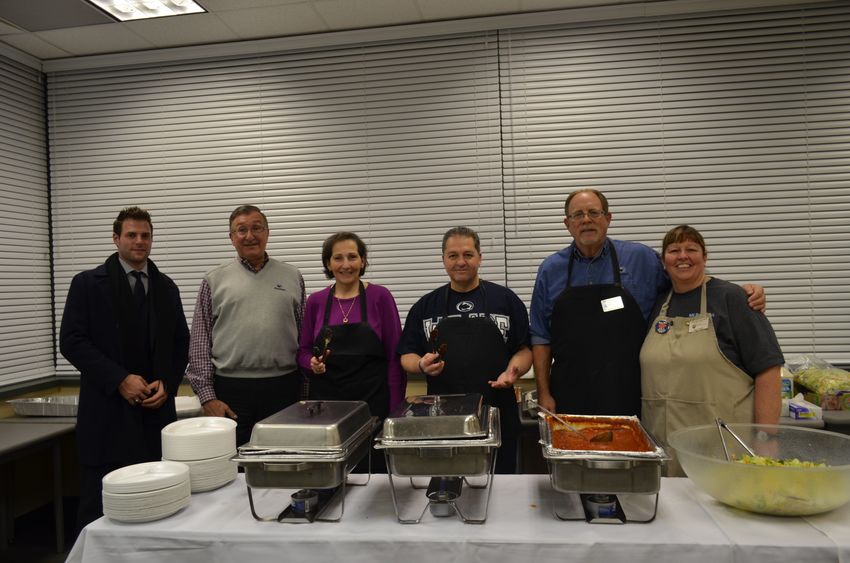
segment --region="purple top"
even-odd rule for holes
[[[397,305],[390,291],[384,287],[370,282],[366,287],[367,313],[369,324],[383,345],[388,359],[387,379],[390,396],[390,410],[392,411],[404,401],[406,389],[407,376],[401,366],[396,350],[401,334],[401,326]],[[322,327],[327,299],[332,286],[310,295],[307,300],[300,337],[300,344],[297,356],[298,364],[306,374],[312,374],[310,363],[313,345]],[[342,308],[347,312],[350,323],[357,323],[361,321],[360,303],[352,304],[353,299],[340,299]],[[328,321],[330,325],[343,325],[343,317],[335,298],[331,301],[333,305]]]

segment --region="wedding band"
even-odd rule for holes
[[[134,401],[134,402],[136,405],[140,404],[141,401],[137,398]]]

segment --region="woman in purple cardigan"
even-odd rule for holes
[[[366,245],[356,233],[340,232],[325,239],[322,249],[322,259],[325,275],[335,281],[330,287],[310,295],[307,301],[300,339],[298,364],[310,379],[309,398],[328,400],[362,400],[368,403],[371,414],[383,420],[391,410],[403,402],[406,388],[406,374],[402,369],[396,351],[401,332],[399,315],[395,301],[389,290],[379,285],[360,281],[368,266]]]

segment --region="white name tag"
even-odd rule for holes
[[[698,331],[707,330],[709,326],[709,318],[706,316],[690,322],[688,324],[688,329],[689,333],[697,332]]]
[[[611,298],[602,300],[601,304],[603,312],[609,312],[620,309],[624,308],[623,300],[620,296],[616,296]]]

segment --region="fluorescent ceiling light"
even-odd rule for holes
[[[105,11],[120,21],[126,21],[206,12],[195,0],[86,0],[90,3]]]

